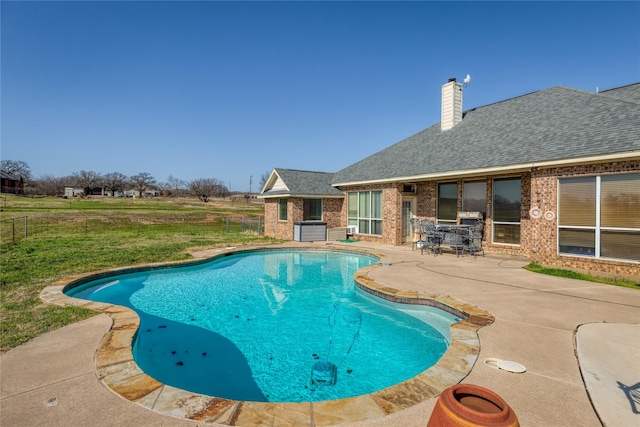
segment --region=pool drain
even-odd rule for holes
[[[336,365],[330,362],[319,361],[314,364],[312,368],[311,375],[311,384],[330,385],[334,385],[337,380],[337,369]]]

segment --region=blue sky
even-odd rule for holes
[[[640,81],[640,2],[317,2],[115,1],[25,2],[1,1],[1,159],[26,161],[34,176],[65,176],[80,170],[131,175],[147,171],[162,183],[171,175],[186,181],[201,178],[217,178],[234,191],[248,191],[253,176],[252,190],[257,192],[260,176],[275,167],[334,172],[440,121],[440,90],[449,77],[472,76],[472,84],[464,90],[464,110],[558,85],[591,91],[606,89]]]

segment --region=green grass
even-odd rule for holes
[[[83,224],[75,229],[64,228],[64,232],[54,232],[60,224],[51,222],[26,238],[20,238],[15,243],[3,242],[0,260],[0,354],[42,334],[96,314],[91,311],[75,307],[61,307],[45,304],[39,298],[40,291],[49,284],[68,276],[107,268],[190,259],[190,251],[206,248],[276,243],[275,240],[252,233],[242,232],[234,225],[228,234],[222,220],[217,219],[219,215],[262,215],[263,205],[221,201],[206,204],[188,199],[138,199],[133,202],[129,199],[91,200],[87,202],[73,200],[70,208],[64,208],[65,200],[53,198],[31,199],[2,196],[2,219],[26,215],[30,217],[52,215],[75,218],[82,209],[104,218],[98,224],[90,223],[90,232],[86,232]],[[187,220],[174,225],[147,225],[143,227],[118,225],[120,216],[140,215],[142,211],[154,218],[171,213]],[[210,217],[204,228],[200,222],[190,227],[189,218],[206,216]],[[9,222],[2,222],[3,228]]]
[[[230,214],[241,215],[263,215],[263,205],[259,203],[248,203],[243,200],[215,199],[208,203],[204,203],[195,198],[118,198],[108,197],[74,198],[65,199],[57,197],[17,197],[12,195],[2,194],[0,198],[0,219],[42,214],[55,215],[63,213],[65,215],[149,215],[160,216],[181,214],[194,215],[206,213],[220,215]]]
[[[536,263],[531,263],[525,267],[526,270],[542,274],[566,278],[583,280],[588,281],[624,287],[636,289],[640,289],[640,284],[636,281],[628,279],[599,276],[596,276],[565,269],[545,267]]]

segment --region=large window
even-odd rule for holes
[[[640,261],[640,173],[559,179],[558,213],[558,253],[581,256]]]
[[[362,192],[350,192],[348,195],[348,225],[354,225],[358,227],[358,234],[382,235],[382,191],[364,191]]]
[[[558,233],[559,251],[560,253],[590,256],[595,256],[596,248],[595,236],[596,216],[596,177],[584,177],[582,178],[568,178],[559,180],[558,201],[558,222],[560,227]]]
[[[322,203],[322,199],[304,199],[303,206],[303,220],[322,220],[322,211],[323,207]]]
[[[457,183],[438,183],[438,194],[437,217],[437,222],[447,223],[451,222],[455,223],[457,220]]]
[[[483,181],[477,182],[464,182],[463,186],[462,211],[480,212],[485,220],[486,218],[486,182]]]
[[[520,178],[512,178],[508,179],[496,179],[493,183],[493,242],[498,243],[520,245],[520,239],[521,196],[521,182]]]
[[[281,221],[287,221],[288,215],[287,216],[288,199],[284,198],[280,198],[282,199],[278,199],[278,220]]]

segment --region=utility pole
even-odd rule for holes
[[[251,196],[252,181],[252,176],[250,176],[250,180],[249,185],[250,183],[249,193]]]

